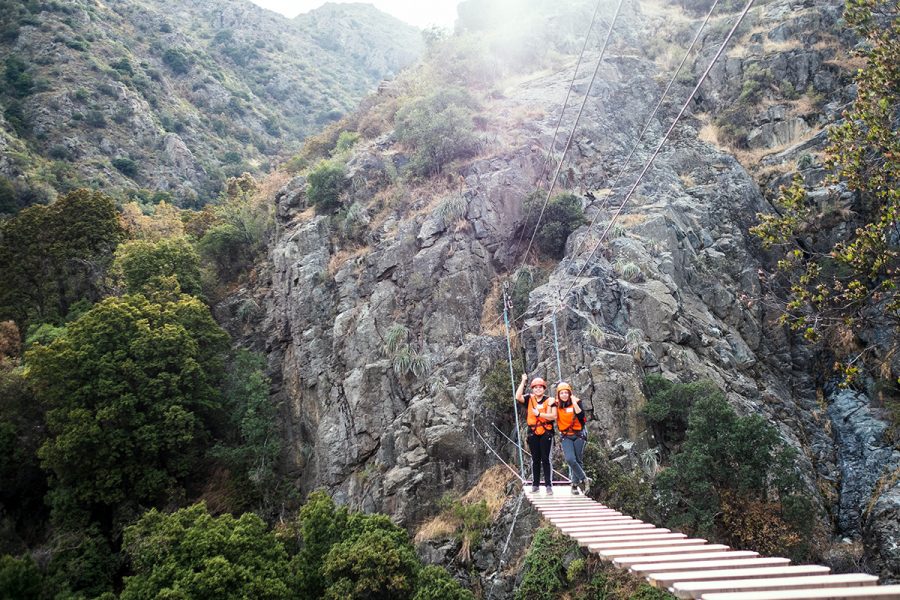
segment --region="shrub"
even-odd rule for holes
[[[309,175],[307,179],[307,196],[309,200],[319,213],[330,213],[339,207],[341,194],[349,185],[343,165],[330,161],[321,161]]]
[[[524,218],[519,227],[524,234],[523,239],[529,239],[534,235],[534,244],[541,255],[559,260],[564,256],[566,242],[570,234],[586,222],[579,198],[573,194],[569,193],[560,194],[551,198],[541,214],[545,198],[544,191],[537,190],[526,199],[523,208]]]
[[[290,597],[288,583],[288,557],[283,545],[266,527],[265,522],[250,512],[236,518],[228,514],[212,518],[204,504],[197,504],[168,515],[152,509],[135,524],[124,529],[123,550],[130,560],[134,574],[126,579],[121,600],[166,597],[239,599],[250,598],[286,599]],[[171,596],[172,590],[180,592],[177,596]]]
[[[427,176],[440,173],[445,165],[452,160],[472,156],[478,151],[480,142],[473,132],[474,127],[472,118],[477,105],[472,97],[460,88],[447,88],[426,97],[414,101],[400,109],[395,115],[396,131],[399,140],[413,149],[410,168],[414,175]]]
[[[722,398],[721,393],[712,381],[706,380],[685,384],[671,382],[660,375],[652,374],[643,379],[647,403],[641,411],[652,424],[656,438],[665,449],[671,450],[673,446],[683,442],[688,423],[688,416],[692,405],[699,399],[709,397]]]
[[[577,552],[577,544],[560,532],[551,527],[541,527],[535,534],[524,560],[522,581],[515,594],[516,600],[551,600],[556,597],[556,593],[566,587],[567,575],[564,561],[566,554]]]
[[[726,539],[736,539],[748,544],[759,543],[771,547],[771,537],[750,535],[748,531],[763,524],[751,514],[781,508],[776,514],[787,525],[779,531],[781,542],[792,544],[781,551],[803,552],[812,529],[812,509],[799,494],[801,486],[793,465],[795,452],[783,445],[776,430],[757,415],[738,417],[721,393],[710,393],[695,400],[690,412],[685,440],[680,452],[674,455],[672,466],[664,470],[657,479],[661,507],[668,522],[673,527]]]
[[[360,138],[360,133],[353,131],[342,131],[339,135],[333,151],[333,154],[337,155],[347,151],[353,147],[357,143]]]
[[[132,178],[136,176],[138,172],[138,165],[134,160],[124,157],[113,158],[111,162],[112,166],[127,177]]]
[[[41,574],[33,559],[26,557],[19,559],[9,555],[2,555],[0,559],[0,598],[5,598],[21,600],[38,600],[43,586]]]
[[[445,569],[438,566],[429,565],[419,571],[416,593],[411,600],[474,600],[474,595],[459,584]]]
[[[593,441],[589,441],[585,449],[584,458],[585,471],[592,481],[590,493],[605,503],[625,513],[640,518],[652,517],[651,510],[654,506],[654,499],[652,487],[649,481],[645,480],[641,472],[629,472],[619,463],[611,460],[607,452],[599,445]]]
[[[173,73],[179,75],[187,73],[190,69],[191,63],[190,58],[182,50],[175,48],[169,48],[165,50],[162,58],[164,63],[171,69]]]
[[[11,181],[7,177],[0,176],[0,213],[12,213],[16,211],[18,207],[17,193]]]
[[[487,408],[501,418],[508,417],[514,404],[513,391],[510,376],[508,362],[504,360],[498,360],[493,365],[482,377],[484,403]],[[520,359],[514,367],[514,372],[524,372],[524,365]]]

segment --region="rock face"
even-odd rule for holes
[[[276,400],[283,403],[293,473],[302,491],[325,485],[341,501],[361,509],[386,511],[408,525],[434,513],[434,502],[448,490],[464,490],[493,459],[481,439],[503,447],[483,398],[483,376],[507,355],[496,299],[505,276],[522,264],[525,243],[516,240],[523,202],[540,176],[569,80],[556,73],[505,88],[487,100],[484,129],[492,139],[490,151],[456,165],[439,180],[402,186],[386,174],[408,160],[390,135],[360,143],[348,165],[350,203],[362,205],[365,234],[349,242],[330,219],[307,210],[304,181],[296,180],[276,195],[278,231],[270,252],[271,272],[264,325]],[[866,533],[870,551],[889,576],[896,576],[897,487],[884,490],[871,509],[864,509],[882,472],[870,473],[872,461],[897,460],[887,444],[874,443],[876,421],[845,420],[852,406],[866,406],[865,398],[838,396],[828,414],[817,400],[818,377],[811,351],[776,323],[778,315],[762,299],[769,293],[768,262],[748,232],[758,213],[771,210],[762,188],[735,157],[700,139],[707,116],[689,112],[627,202],[610,238],[598,239],[682,102],[664,106],[630,164],[624,162],[663,88],[658,65],[628,46],[677,9],[643,20],[634,5],[624,20],[627,41],[608,56],[592,88],[564,172],[562,186],[581,195],[590,225],[569,236],[564,260],[548,267],[547,282],[532,291],[516,338],[529,374],[557,379],[554,333],[559,341],[560,374],[593,406],[596,434],[606,444],[623,437],[639,448],[656,444],[640,415],[642,376],[655,371],[683,381],[710,378],[741,414],[763,414],[799,452],[799,463],[824,523],[833,514],[838,535]],[[799,4],[782,0],[761,7],[754,23],[777,45],[768,52],[752,30],[741,39],[751,46],[719,66],[695,108],[712,111],[739,96],[753,44],[761,44],[755,63],[835,97],[847,96],[847,73],[820,74],[827,48],[802,63],[800,48],[779,45],[787,39],[806,39],[836,25],[839,3]],[[786,113],[759,103],[746,106],[746,118],[758,127],[759,148],[796,141],[802,126]],[[589,72],[575,79],[575,92],[588,90]],[[687,98],[690,82],[676,85],[672,97]],[[570,131],[576,111],[568,110],[560,131]],[[848,423],[829,434],[827,421]],[[808,128],[817,118],[799,115]]]
[[[199,205],[217,196],[225,176],[268,170],[271,159],[290,157],[306,137],[350,110],[381,81],[413,62],[424,48],[419,31],[367,5],[331,5],[292,21],[245,0],[163,0],[151,3],[129,0],[101,3],[85,0],[54,4],[22,3],[5,15],[0,50],[17,84],[0,91],[1,112],[15,119],[3,122],[4,133],[23,141],[15,161],[0,162],[0,174],[43,200],[56,194],[46,187],[43,160],[71,166],[49,182],[58,192],[82,184],[118,191],[145,188],[169,193],[184,206]]]

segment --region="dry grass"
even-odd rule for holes
[[[900,478],[900,466],[891,473],[887,473],[879,479],[872,494],[871,498],[864,513],[864,518],[867,520],[870,514],[878,500],[884,492],[892,488]]]
[[[474,503],[485,500],[493,518],[497,516],[506,499],[506,489],[513,476],[503,465],[494,465],[484,473],[476,485],[465,494],[461,500],[465,503]]]
[[[293,177],[291,174],[283,170],[275,170],[264,177],[258,184],[258,190],[254,196],[254,200],[259,203],[272,203],[276,193],[290,181]]]
[[[485,299],[482,311],[481,320],[481,331],[483,335],[498,336],[506,334],[500,317],[498,319],[497,308],[501,301],[502,283],[500,279],[497,279]]]
[[[475,485],[459,500],[464,504],[474,504],[482,501],[486,503],[492,519],[496,518],[506,499],[506,489],[513,476],[503,465],[495,465],[487,470]],[[419,527],[414,537],[414,543],[418,544],[430,540],[445,538],[455,535],[462,524],[448,511],[444,511]]]
[[[657,17],[663,19],[668,23],[677,22],[686,23],[694,20],[681,9],[672,4],[663,1],[655,0],[642,0],[640,3],[640,9],[641,13],[648,17]]]
[[[696,186],[696,181],[692,175],[688,173],[684,174],[679,174],[679,178],[685,188],[691,188]]]
[[[371,249],[367,246],[353,249],[343,249],[334,254],[329,261],[327,269],[329,276],[333,277],[340,269],[340,268],[350,260],[354,260],[355,261],[369,253]]]
[[[442,539],[450,537],[455,534],[458,526],[457,520],[451,516],[442,513],[419,527],[414,537],[414,543],[419,544],[426,541],[437,539]]]
[[[617,224],[623,227],[628,228],[634,227],[645,223],[649,218],[647,214],[622,214],[617,220]]]
[[[824,64],[833,65],[845,71],[855,73],[860,69],[866,68],[867,60],[860,56],[846,54],[824,62]]]

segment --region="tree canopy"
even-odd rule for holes
[[[126,578],[120,600],[152,600],[158,598],[239,600],[245,598],[278,600],[290,598],[288,583],[288,555],[283,545],[260,518],[249,512],[237,518],[229,514],[212,517],[203,503],[168,514],[151,509],[135,524],[125,529],[123,549],[130,562],[134,575]]]
[[[84,297],[94,302],[102,295],[103,277],[117,244],[125,237],[113,199],[98,192],[81,189],[69,193],[48,206],[36,205],[24,209],[14,216],[0,223],[0,272],[4,273],[5,283],[0,288],[0,319],[13,317],[21,326],[28,321],[58,321],[66,316],[72,304]]]
[[[37,345],[26,354],[28,376],[46,409],[48,439],[39,451],[43,466],[51,473],[51,486],[80,504],[114,506],[127,500],[138,503],[163,501],[192,467],[212,416],[218,410],[227,334],[216,325],[207,307],[196,298],[182,295],[157,304],[140,295],[107,298],[68,326],[64,334],[48,346]]]
[[[862,365],[869,364],[869,373],[888,385],[879,387],[897,398],[900,363],[896,359],[900,327],[900,298],[897,287],[900,264],[900,141],[897,125],[900,114],[900,5],[888,0],[849,0],[843,17],[863,40],[858,52],[867,63],[856,75],[857,97],[841,122],[830,129],[825,165],[833,171],[832,183],[850,192],[831,206],[818,206],[811,202],[801,176],[783,190],[777,202],[778,214],[759,215],[761,223],[752,230],[766,246],[779,249],[778,280],[790,291],[782,321],[811,341],[824,343],[837,359],[836,367],[848,385],[854,382]],[[888,330],[889,335],[871,335],[874,329]]]

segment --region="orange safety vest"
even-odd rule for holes
[[[561,435],[572,435],[582,430],[583,426],[575,411],[574,404],[571,399],[565,404],[559,403],[557,409],[557,420]]]
[[[543,402],[537,403],[534,395],[530,395],[528,400],[527,423],[531,431],[536,435],[542,435],[547,432],[552,433],[553,429],[553,421],[538,416],[534,414],[534,409],[536,408],[545,413],[544,406],[547,402],[553,399],[544,395]]]

